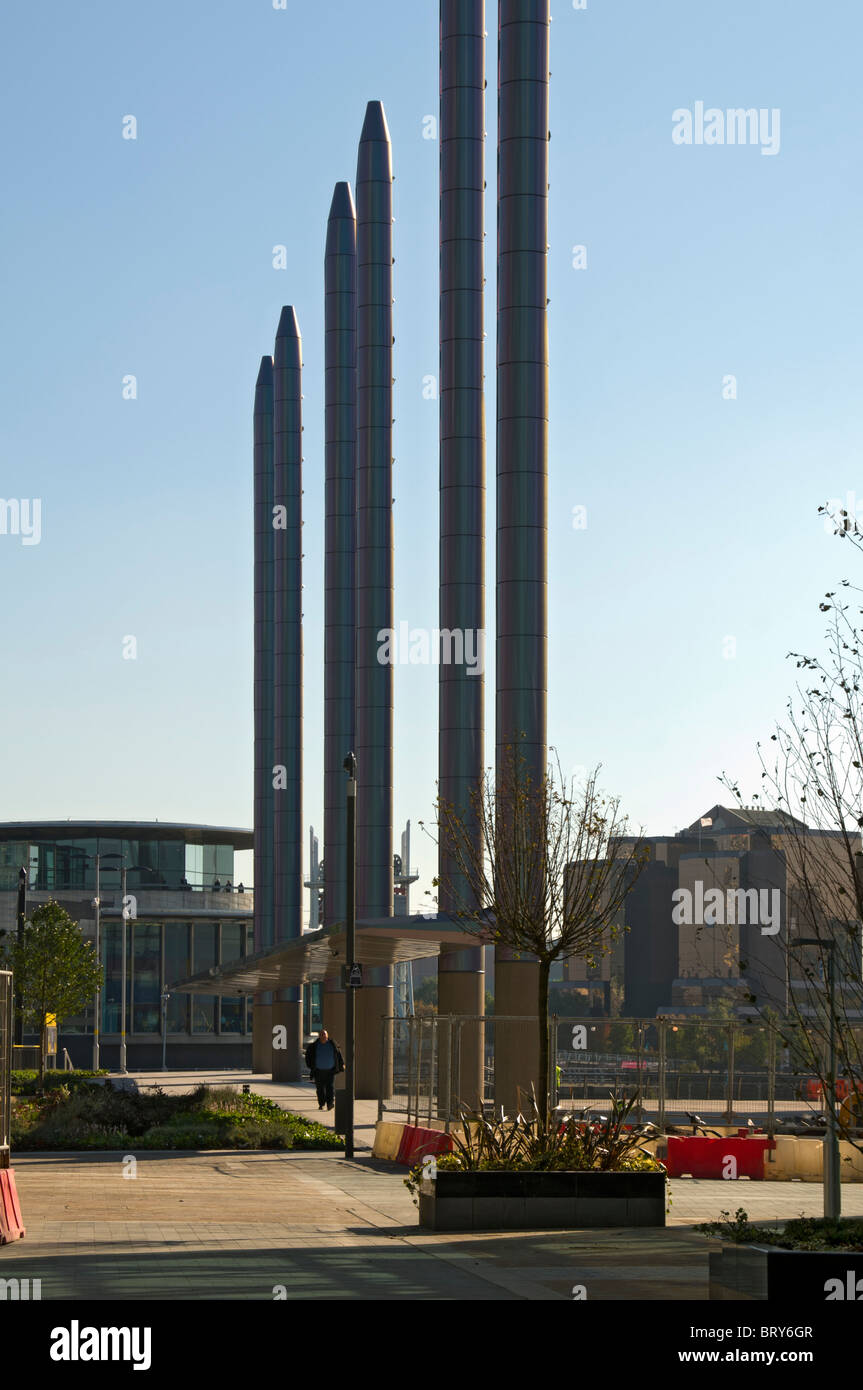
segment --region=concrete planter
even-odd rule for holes
[[[725,1244],[709,1253],[709,1297],[711,1301],[782,1301],[804,1300],[808,1302],[847,1301],[863,1301],[863,1253],[789,1251],[769,1246]]]
[[[536,1171],[466,1172],[440,1170],[435,1178],[422,1178],[419,1195],[419,1225],[439,1231],[574,1229],[588,1227],[665,1226],[666,1203],[665,1176],[664,1172]]]

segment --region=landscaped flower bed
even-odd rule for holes
[[[772,1300],[843,1301],[863,1301],[863,1220],[856,1218],[832,1221],[822,1218],[801,1217],[774,1228],[753,1226],[741,1207],[732,1220],[728,1212],[721,1213],[721,1220],[695,1227],[709,1237],[723,1242],[720,1248],[709,1251],[710,1299],[720,1301]]]
[[[136,1094],[114,1090],[111,1086],[52,1086],[42,1094],[12,1097],[12,1150],[181,1150],[235,1148],[240,1149],[305,1149],[342,1150],[344,1139],[318,1123],[280,1109],[276,1102],[255,1094],[240,1094],[228,1088],[217,1089],[201,1086],[189,1094],[165,1095],[160,1089]]]
[[[663,1165],[640,1147],[651,1127],[628,1124],[636,1099],[622,1100],[612,1096],[611,1116],[597,1123],[585,1115],[562,1122],[501,1118],[493,1123],[478,1115],[463,1114],[461,1133],[452,1133],[454,1152],[425,1159],[405,1180],[418,1201],[420,1224],[435,1230],[551,1229],[604,1226],[664,1226],[666,1209],[666,1175]]]

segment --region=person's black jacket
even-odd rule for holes
[[[319,1039],[315,1038],[307,1048],[305,1054],[305,1063],[309,1071],[313,1076],[316,1066],[315,1058]],[[344,1072],[344,1061],[339,1047],[335,1040],[331,1036],[328,1041],[333,1044],[336,1060],[336,1073]]]

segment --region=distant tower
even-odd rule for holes
[[[401,836],[400,854],[394,857],[394,917],[410,917],[410,887],[420,876],[411,869],[411,825],[409,819]],[[405,1017],[414,1012],[413,976],[412,961],[408,960],[399,963],[393,967],[394,979],[394,1012],[396,1017]]]
[[[312,825],[309,829],[309,877],[304,882],[304,886],[309,889],[309,920],[308,931],[314,931],[322,924],[320,908],[322,887],[321,864],[319,858],[319,840]]]
[[[412,870],[410,863],[411,824],[408,819],[400,841],[400,854],[394,857],[394,917],[410,917],[410,887],[419,877],[418,873]]]
[[[393,898],[392,844],[393,838],[393,673],[391,665],[378,662],[378,630],[393,628],[392,425],[393,406],[392,385],[392,160],[389,134],[382,103],[368,102],[359,148],[357,176],[357,362],[356,563],[357,617],[356,648],[357,864],[356,876],[357,918],[391,917]],[[380,1017],[392,1014],[392,969],[367,967],[357,1003],[357,1097],[376,1097],[379,1086]],[[384,1068],[384,1086],[388,1090],[392,1048]]]
[[[302,935],[302,771],[302,689],[303,667],[302,638],[302,345],[295,311],[289,305],[282,310],[276,338],[274,361],[274,443],[275,477],[274,491],[275,653],[274,716],[274,763],[277,769],[274,824],[274,910],[276,943]],[[300,1076],[302,1029],[301,991],[298,986],[279,991],[273,1006],[273,1023],[287,1027],[287,1046],[272,1052],[274,1080],[297,1080]]]

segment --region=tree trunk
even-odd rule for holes
[[[47,1041],[47,1026],[44,1020],[44,1013],[43,1016],[43,1021],[40,1028],[39,1078],[39,1085],[40,1089],[44,1086],[45,1070],[45,1061]]]
[[[538,1047],[539,1063],[539,1073],[537,1089],[537,1099],[541,1124],[544,1130],[548,1122],[549,1082],[548,1009],[549,981],[551,964],[550,960],[539,958],[539,965],[537,1026],[539,1030]]]

